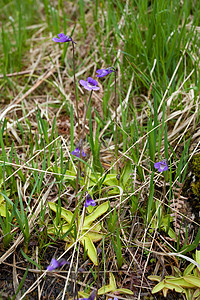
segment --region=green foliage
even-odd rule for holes
[[[123,263],[122,248],[122,246],[120,238],[120,233],[118,227],[116,230],[115,240],[113,236],[112,237],[112,242],[115,252],[117,259],[117,264],[120,269]],[[116,238],[116,243],[115,241]]]
[[[195,256],[195,260],[199,265],[199,267],[194,265],[194,263],[190,263],[184,271],[182,275],[180,274],[175,275],[177,276],[165,276],[165,277],[161,282],[161,277],[159,276],[154,275],[148,276],[149,279],[153,281],[158,281],[159,283],[153,288],[152,293],[153,294],[162,291],[165,298],[166,297],[169,290],[174,290],[179,293],[184,293],[186,297],[187,300],[200,299],[200,272],[199,274],[200,268],[200,251],[196,249]]]
[[[155,231],[163,232],[173,240],[173,246],[179,251],[179,241],[173,229],[169,204],[174,194],[174,180],[184,183],[187,173],[191,136],[195,130],[193,126],[189,132],[185,132],[188,116],[197,116],[195,121],[198,125],[199,113],[196,112],[198,105],[198,92],[200,88],[199,71],[199,38],[198,27],[200,18],[198,1],[183,1],[178,6],[176,1],[164,1],[130,0],[127,8],[127,1],[102,0],[88,1],[78,0],[66,7],[64,0],[54,1],[47,0],[37,1],[4,0],[0,5],[1,28],[0,37],[0,87],[2,99],[1,107],[0,146],[0,225],[3,236],[3,244],[6,249],[13,241],[15,232],[23,234],[25,249],[22,253],[24,258],[34,265],[34,261],[27,255],[30,238],[29,220],[37,214],[34,231],[39,243],[42,258],[49,244],[60,239],[66,241],[67,246],[74,244],[79,238],[84,249],[84,259],[88,256],[97,265],[97,254],[95,242],[100,241],[105,249],[109,237],[115,252],[118,268],[122,266],[124,256],[118,219],[123,215],[125,234],[129,235],[132,225],[139,222],[141,230],[148,227],[151,234]],[[114,74],[101,79],[101,91],[91,104],[86,125],[87,137],[83,147],[87,149],[87,159],[81,161],[81,170],[86,175],[78,177],[78,185],[82,191],[76,191],[77,159],[69,154],[77,142],[76,114],[71,104],[74,100],[71,85],[72,70],[71,43],[49,45],[52,37],[62,32],[76,37],[76,70],[77,80],[82,79],[83,70],[85,76],[93,76],[97,68],[112,66],[117,67],[118,133],[117,137],[120,179],[116,178],[116,172],[112,164],[117,161],[113,147],[115,139],[114,100]],[[170,289],[185,294],[186,299],[196,299],[200,298],[199,269],[190,264],[181,276],[166,276],[155,288],[153,292],[162,291],[165,296]],[[97,223],[99,218],[109,210],[109,202],[103,202],[95,208],[89,207],[86,211],[86,216],[80,216],[83,203],[79,202],[74,212],[61,206],[61,200],[71,204],[68,196],[73,188],[76,192],[76,197],[81,199],[83,191],[92,190],[93,194],[105,199],[110,198],[112,205],[120,205],[120,212],[117,206],[111,210],[106,218],[107,232],[102,223]],[[192,192],[200,198],[200,155],[195,155],[191,161],[196,181],[191,184]],[[109,284],[102,287],[99,291],[101,295],[107,292],[125,292],[125,289],[117,289],[114,277],[111,273]],[[187,232],[182,252],[192,252],[199,242],[200,228],[189,246]],[[155,171],[154,163],[166,157],[169,169],[164,176]],[[50,61],[57,69],[51,78],[40,82],[41,77]],[[66,118],[66,124],[70,120],[70,132],[63,136],[58,122],[61,116]],[[54,186],[48,200],[55,196],[57,203],[45,203],[46,191],[53,180]],[[183,97],[189,97],[192,110],[182,113],[186,102]],[[17,71],[31,70],[27,75],[5,74]],[[80,107],[78,111],[81,112],[86,97],[79,95]],[[99,268],[103,265],[106,272],[106,259],[103,252]],[[20,97],[28,91],[33,91],[22,102]],[[91,271],[95,284],[97,279],[97,269]],[[171,137],[172,130],[180,125],[181,129]],[[36,107],[33,116],[28,114],[31,106]],[[184,146],[178,154],[176,141]],[[88,285],[84,295],[80,293],[81,297],[88,297]],[[41,206],[39,214],[35,205],[39,202]],[[160,276],[151,278],[160,282]],[[4,114],[7,104],[9,110]],[[69,92],[70,105],[67,98]],[[120,204],[118,198],[120,188]],[[104,169],[105,164],[110,170]]]
[[[80,240],[87,254],[94,264],[97,265],[97,252],[94,243],[102,239],[104,234],[101,232],[102,228],[100,224],[94,224],[95,221],[108,210],[108,202],[105,202],[100,205],[91,213],[85,217],[82,227],[80,227],[80,231],[79,236],[77,236]],[[49,202],[49,208],[56,213],[56,219],[60,210],[60,216],[68,223],[63,223],[61,226],[57,225],[54,218],[54,226],[48,226],[48,234],[52,235],[57,234],[61,231],[65,236],[61,237],[67,242],[68,246],[75,242],[76,238],[77,227],[74,227],[76,231],[72,235],[72,229],[73,223],[77,224],[74,216],[70,211],[65,209],[54,203]],[[82,221],[80,216],[78,219],[78,225],[80,225]]]
[[[109,284],[107,285],[105,285],[98,290],[98,295],[103,295],[110,292],[112,293],[113,292],[119,292],[121,294],[133,295],[133,292],[131,290],[123,288],[118,289],[116,285],[116,283],[114,275],[111,273],[109,273]]]

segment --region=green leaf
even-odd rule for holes
[[[194,298],[196,298],[200,296],[200,290],[198,289],[196,290],[195,291],[193,295]]]
[[[171,283],[182,287],[189,288],[194,288],[195,286],[195,285],[188,282],[184,279],[184,277],[177,278],[175,277],[173,278],[165,278],[165,282],[171,284]]]
[[[127,182],[130,177],[130,174],[132,170],[132,164],[130,160],[127,162],[126,163],[125,168],[123,170],[121,178],[122,180],[123,185],[125,186]]]
[[[81,298],[79,297],[84,298],[89,298],[90,294],[88,294],[84,292],[80,291],[81,292],[78,292],[79,299]]]
[[[161,276],[155,275],[151,275],[147,277],[149,278],[147,279],[153,280],[151,281],[156,281],[160,282],[161,278]]]
[[[0,204],[0,214],[2,217],[6,217],[6,203],[2,204]],[[9,216],[11,216],[11,213],[8,211]]]
[[[15,294],[11,299],[11,300],[15,300],[17,296],[17,295],[22,288],[28,273],[29,269],[29,267],[27,267],[22,279],[19,284],[19,285]]]
[[[156,293],[160,291],[165,287],[164,282],[165,281],[162,281],[158,283],[152,290],[152,294]]]
[[[188,276],[184,276],[184,279],[188,282],[198,287],[200,287],[200,278],[190,275],[186,275]]]
[[[98,290],[98,295],[102,295],[113,291],[111,286],[110,285],[106,285],[102,287]]]
[[[108,202],[104,202],[104,203],[100,205],[95,209],[93,213],[86,217],[84,223],[84,227],[88,225],[92,225],[90,224],[94,221],[108,210]]]
[[[92,228],[91,232],[99,232],[101,230],[101,226],[99,223],[97,224]],[[85,221],[83,225],[83,230],[86,231],[90,229],[91,227],[91,225],[86,225],[85,227]]]
[[[71,211],[67,210],[66,209],[61,207],[61,217],[64,218],[70,225],[73,215],[73,213]],[[58,209],[58,205],[52,202],[48,202],[48,204],[51,210],[52,210],[57,213]]]
[[[97,252],[95,247],[92,241],[88,235],[86,234],[82,239],[81,237],[81,242],[87,252],[88,255],[91,260],[96,266],[98,265],[97,260]]]
[[[69,233],[72,231],[73,226],[67,225],[62,225],[60,226],[48,227],[47,232],[49,233],[47,234],[52,234],[56,235],[58,232],[59,230],[61,236],[61,232],[64,236],[64,234]]]
[[[200,263],[200,250],[197,250],[196,248],[196,254],[195,252],[196,259],[196,261],[199,265]],[[199,267],[198,270],[200,271]]]
[[[125,294],[133,295],[134,294],[131,290],[123,288],[119,288],[121,289],[118,289],[115,291]]]
[[[88,237],[94,242],[97,242],[101,240],[102,239],[104,235],[103,234],[95,233],[90,231],[90,232],[87,233]]]
[[[22,254],[26,260],[27,260],[32,264],[36,266],[39,270],[41,270],[41,266],[38,265],[37,262],[34,261],[24,253],[22,249],[20,249]]]
[[[107,175],[103,183],[105,185],[111,186],[118,185],[118,181],[116,177],[118,175],[116,174],[107,174]]]
[[[0,194],[0,204],[4,202],[5,202],[5,200],[2,194]]]
[[[197,267],[192,263],[190,263],[186,268],[184,271],[183,275],[185,276],[186,275],[190,275],[195,267]]]
[[[113,274],[111,272],[109,275],[109,284],[111,288],[112,286],[112,291],[115,291],[117,288],[115,278]]]
[[[184,288],[183,288],[180,286],[170,283],[170,284],[165,282],[165,289],[175,290],[175,291],[179,293],[183,293],[184,292]]]

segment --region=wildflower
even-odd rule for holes
[[[100,69],[95,72],[98,74],[97,77],[102,77],[106,76],[112,72],[116,72],[111,68],[112,67],[105,69]]]
[[[199,243],[196,249],[198,251],[200,251],[200,245]]]
[[[159,172],[167,171],[168,169],[167,163],[167,159],[165,159],[159,162],[156,162],[154,165],[155,168],[158,169]]]
[[[116,297],[113,298],[115,299],[111,298],[108,298],[108,300],[117,300],[119,299]]]
[[[91,205],[91,206],[95,206],[96,204],[94,200],[92,198],[89,193],[87,193],[85,205],[86,208]]]
[[[74,150],[70,153],[75,156],[80,158],[80,154],[81,146],[78,145],[75,150]],[[86,155],[82,149],[82,153],[81,151],[82,155],[82,157],[85,157]]]
[[[92,90],[96,90],[95,91],[100,89],[101,88],[97,86],[98,84],[98,82],[92,78],[90,76],[89,78],[88,76],[87,81],[84,80],[80,80],[79,83],[86,89],[90,91]]]
[[[47,268],[48,271],[53,271],[53,270],[58,268],[68,263],[65,259],[56,260],[55,258],[52,258],[51,262],[49,266]]]
[[[58,34],[58,36],[59,38],[54,37],[52,40],[55,42],[60,42],[61,43],[73,41],[71,42],[75,43],[69,35],[65,35],[64,33],[62,33]]]
[[[95,291],[93,291],[91,295],[87,298],[82,298],[79,300],[94,300],[95,298]]]

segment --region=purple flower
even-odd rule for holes
[[[108,298],[108,300],[117,300],[119,299],[116,297],[113,298],[115,299],[111,298]]]
[[[69,35],[65,35],[64,33],[62,33],[58,34],[58,36],[59,38],[54,37],[52,40],[55,42],[60,42],[61,43],[73,41],[71,42],[75,43]]]
[[[101,88],[97,86],[98,84],[98,82],[92,78],[90,76],[89,78],[88,76],[87,81],[83,80],[80,80],[79,82],[85,89],[90,90],[88,91],[94,90],[96,91],[100,89]]]
[[[97,77],[102,77],[106,76],[112,72],[116,72],[111,68],[112,67],[105,69],[100,69],[95,72],[98,74]]]
[[[71,152],[71,154],[75,156],[80,158],[80,148],[82,147],[78,146],[77,145],[76,149]],[[86,155],[82,149],[82,157],[85,157]]]
[[[167,163],[167,159],[165,159],[159,162],[156,162],[154,165],[155,168],[158,169],[159,172],[167,171],[168,169]]]
[[[85,205],[86,208],[91,205],[91,206],[95,206],[96,204],[94,200],[92,198],[89,193],[87,193]]]
[[[53,270],[58,268],[66,264],[68,264],[68,262],[64,259],[57,260],[54,258],[53,257],[49,266],[47,268],[48,271],[53,271]]]
[[[196,249],[198,251],[200,251],[200,245],[199,243]]]
[[[94,300],[95,299],[95,295],[96,293],[94,290],[91,295],[87,298],[80,298],[80,300]]]

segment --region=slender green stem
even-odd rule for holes
[[[87,105],[85,112],[84,118],[83,127],[82,135],[80,141],[80,158],[82,158],[83,141],[85,133],[85,129],[86,119],[87,113],[91,99],[93,91],[92,89],[91,91]],[[79,176],[81,164],[81,162],[79,159],[78,165],[76,179],[76,185],[75,196],[76,194],[75,202],[75,206],[77,206],[77,198],[78,188]]]
[[[118,137],[117,122],[117,104],[118,106],[117,97],[117,71],[115,70],[114,74],[115,72],[115,155],[117,160],[116,167],[116,172],[118,175],[119,170],[118,157]]]
[[[98,300],[98,292],[100,280],[99,267],[99,260],[97,255],[97,283],[96,296],[96,300]]]
[[[78,107],[78,103],[77,90],[76,83],[75,68],[75,49],[74,44],[72,41],[73,57],[73,71],[74,81],[73,81],[75,93],[76,105],[77,118],[78,126],[78,139],[80,139],[80,125],[79,118]]]
[[[166,190],[166,184],[167,174],[168,173],[164,172],[164,178],[163,191],[163,196],[165,202]]]

